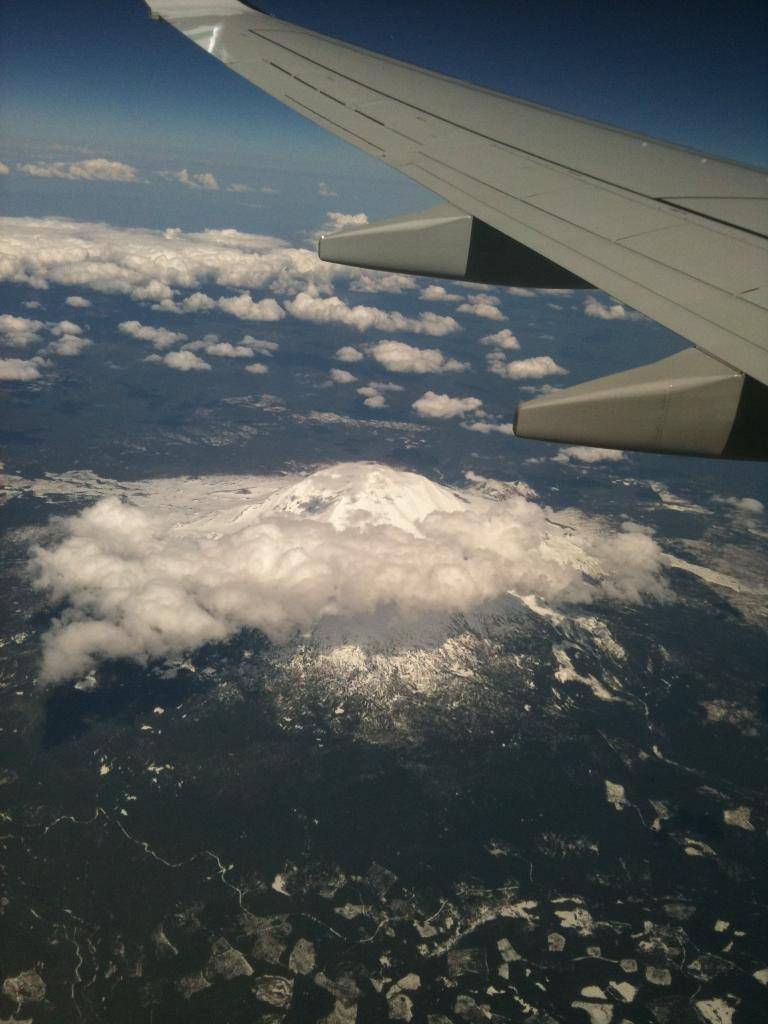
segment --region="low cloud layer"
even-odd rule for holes
[[[17,358],[0,359],[0,381],[19,381],[24,382],[38,379],[41,375],[40,368],[40,360],[36,358],[29,360]]]
[[[190,233],[174,227],[163,231],[112,226],[57,218],[0,218],[0,280],[44,290],[51,285],[127,296],[162,312],[186,315],[220,310],[245,321],[278,321],[287,315],[313,323],[337,324],[359,331],[405,332],[437,337],[462,330],[455,318],[427,310],[414,317],[366,304],[351,304],[333,293],[337,281],[354,291],[394,293],[416,288],[415,281],[402,275],[385,274],[321,262],[315,250],[294,247],[277,237],[244,233],[233,229],[211,229]],[[336,224],[365,222],[365,215],[329,214]],[[266,297],[253,297],[258,290],[272,293]],[[223,290],[226,294],[210,295],[211,288]]]
[[[138,340],[148,341],[158,350],[169,348],[177,342],[186,340],[187,336],[179,332],[174,332],[164,328],[141,324],[138,320],[120,322],[117,328],[120,332]]]
[[[601,303],[595,296],[589,295],[584,302],[584,311],[586,315],[595,318],[607,320],[621,320],[630,318],[631,314],[623,305],[614,302],[609,304]]]
[[[442,336],[460,330],[459,325],[454,318],[429,312],[421,313],[417,318],[407,317],[396,311],[389,311],[365,305],[349,305],[337,296],[324,297],[304,291],[285,303],[285,308],[295,318],[316,323],[342,324],[363,332],[372,329],[384,331],[399,331],[436,336]]]
[[[41,680],[52,683],[81,675],[106,658],[129,658],[139,662],[179,656],[208,642],[225,640],[244,627],[257,627],[278,642],[330,620],[373,620],[392,606],[416,621],[420,615],[468,610],[510,592],[558,605],[604,599],[628,602],[667,596],[660,574],[662,554],[655,540],[630,524],[616,530],[575,512],[558,513],[516,494],[494,502],[472,488],[452,490],[417,475],[367,463],[331,466],[304,478],[223,477],[147,481],[119,487],[124,498],[104,497],[80,514],[60,523],[60,538],[34,550],[33,565],[38,587],[67,609],[45,637]]]
[[[56,178],[74,181],[108,181],[122,183],[133,183],[139,180],[137,168],[118,161],[112,161],[102,158],[94,158],[72,163],[58,161],[50,162],[20,164],[17,169],[22,173],[39,178]]]
[[[414,374],[461,372],[467,369],[469,365],[452,358],[448,358],[438,349],[421,349],[396,340],[383,340],[371,347],[370,354],[378,363],[391,372]]]
[[[173,351],[161,356],[157,354],[147,357],[146,362],[158,363],[175,370],[183,372],[198,371],[210,371],[212,368],[210,364],[193,353],[193,352],[186,350],[180,351]]]
[[[467,397],[459,398],[450,396],[446,394],[438,394],[432,391],[428,391],[411,405],[419,416],[426,418],[449,419],[463,416],[468,413],[477,413],[482,409],[483,403],[480,399],[473,397]]]
[[[590,464],[601,462],[615,462],[624,460],[624,452],[620,450],[586,446],[571,446],[563,448],[553,457],[553,461],[565,463],[573,461]]]
[[[480,340],[480,344],[506,350],[519,350],[521,346],[519,341],[510,329],[505,328],[497,332],[484,336]]]
[[[537,356],[508,362],[501,351],[493,351],[487,355],[487,364],[490,372],[507,379],[537,379],[554,375],[564,375],[569,372],[557,363],[549,356]]]

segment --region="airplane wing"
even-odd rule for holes
[[[341,263],[491,284],[558,288],[597,287],[665,326],[696,346],[661,362],[551,393],[520,405],[515,420],[518,435],[564,442],[737,458],[768,458],[768,173],[532,104],[365,50],[279,20],[236,0],[147,0],[153,15],[169,23],[230,68],[305,117],[412,178],[446,200],[439,207],[321,238],[320,258]]]

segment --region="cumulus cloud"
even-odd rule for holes
[[[537,292],[533,289],[515,286],[512,286],[505,289],[510,296],[529,298],[536,297]]]
[[[571,446],[562,448],[552,460],[563,463],[574,461],[590,464],[605,461],[611,461],[616,462],[624,459],[624,452],[620,450],[585,446]]]
[[[42,308],[42,304],[36,300],[27,300],[21,304],[26,308],[31,310],[34,309],[38,309]]]
[[[259,362],[255,362],[245,366],[245,370],[250,373],[256,375],[266,375],[270,370],[266,364]]]
[[[738,511],[746,513],[749,515],[761,515],[765,511],[765,507],[764,503],[757,499],[749,497],[718,497],[716,500],[733,508]]]
[[[373,385],[367,385],[357,388],[357,393],[364,397],[364,405],[370,408],[383,408],[387,405],[385,397],[382,393],[382,389]]]
[[[569,372],[560,366],[549,356],[537,356],[515,361],[508,362],[501,351],[495,351],[488,354],[487,361],[489,372],[508,379],[535,379],[553,375],[563,375]]]
[[[338,196],[338,193],[333,190],[326,182],[322,181],[318,183],[318,194],[322,197],[329,198]]]
[[[66,334],[69,335],[77,335],[82,334],[82,328],[73,322],[66,320],[65,320],[49,325],[49,330],[55,335],[61,336]]]
[[[357,380],[355,375],[346,370],[338,368],[332,368],[329,374],[330,378],[334,383],[341,384],[347,384],[352,383]]]
[[[59,218],[5,218],[0,218],[0,280],[43,289],[53,284],[71,288],[88,288],[102,293],[128,295],[138,301],[167,302],[173,312],[193,312],[215,308],[216,302],[200,290],[209,284],[235,292],[263,289],[291,295],[311,287],[329,292],[335,277],[352,278],[358,271],[322,263],[314,251],[292,247],[274,236],[247,234],[231,229],[185,233],[176,227],[160,231],[132,228],[120,228]]]
[[[419,297],[423,300],[430,301],[461,302],[463,297],[460,294],[450,293],[442,286],[438,285],[430,285],[421,289]]]
[[[514,424],[510,423],[493,423],[485,421],[479,421],[464,425],[466,429],[483,434],[489,434],[494,432],[510,436],[515,436]]]
[[[10,168],[4,162],[0,161],[0,175],[4,176],[10,174],[11,172]]]
[[[469,365],[452,358],[446,358],[439,349],[422,349],[394,340],[382,340],[370,348],[370,355],[386,369],[392,372],[420,374],[427,373],[461,372],[467,369]]]
[[[201,292],[195,292],[175,302],[172,298],[164,297],[152,307],[156,310],[185,314],[204,312],[217,308],[217,301],[206,294]]]
[[[161,356],[156,354],[148,357],[145,361],[162,364],[172,369],[183,372],[196,371],[210,371],[212,366],[189,350],[183,350],[181,351],[173,351]]]
[[[25,360],[17,358],[10,358],[6,359],[0,359],[0,381],[29,381],[37,379],[41,376],[39,368],[39,360],[35,359],[29,360]]]
[[[510,329],[505,328],[495,333],[484,336],[480,340],[481,345],[490,346],[505,350],[519,350],[521,346],[517,338]]]
[[[499,320],[503,320],[507,319],[500,309],[500,300],[495,296],[481,293],[477,295],[472,295],[468,297],[467,301],[457,307],[457,312],[465,313],[488,319]]]
[[[242,183],[232,183],[227,187],[227,191],[234,193],[246,193],[254,191],[252,187],[246,184]]]
[[[171,180],[188,187],[213,191],[218,191],[220,187],[216,178],[211,172],[189,173],[187,169],[183,169],[177,172],[160,172],[160,176],[167,180]]]
[[[171,331],[165,328],[143,325],[135,320],[122,322],[118,326],[118,330],[122,333],[137,339],[151,342],[154,347],[159,350],[171,347],[175,343],[179,341],[185,341],[187,337],[185,334]]]
[[[265,298],[255,302],[249,293],[243,293],[237,296],[221,298],[218,302],[218,306],[226,312],[243,320],[271,322],[285,318],[285,313],[279,304],[272,298]]]
[[[482,409],[483,403],[480,399],[473,397],[457,398],[442,394],[438,394],[432,391],[428,391],[411,405],[420,417],[428,418],[447,419],[458,417],[462,417],[467,413],[477,413]]]
[[[188,351],[203,351],[210,356],[225,358],[252,358],[254,355],[254,349],[246,344],[234,345],[229,342],[223,342],[215,339],[189,343],[183,347]]]
[[[44,328],[44,324],[38,320],[15,316],[10,314],[2,314],[0,318],[0,340],[4,344],[15,347],[25,347],[30,344],[36,343],[41,340],[39,332]]]
[[[122,183],[133,183],[138,181],[138,172],[136,168],[121,162],[108,160],[103,158],[95,158],[72,163],[63,162],[31,163],[18,165],[17,169],[21,172],[35,177],[87,181],[108,181]]]
[[[279,349],[278,343],[269,340],[257,339],[249,335],[245,335],[241,342],[251,348],[254,352],[265,356],[270,357]]]
[[[356,348],[352,346],[343,346],[336,351],[335,356],[337,359],[343,362],[352,363],[362,361],[364,357],[362,353]]]
[[[68,296],[65,301],[66,305],[75,308],[88,308],[92,306],[92,302],[86,298],[76,295]]]
[[[502,500],[492,500],[475,489],[451,490],[415,474],[364,463],[332,466],[304,478],[223,477],[143,481],[120,488],[125,499],[107,496],[73,518],[58,521],[58,538],[34,549],[32,561],[37,586],[66,610],[45,636],[40,680],[53,683],[82,675],[106,658],[128,658],[140,663],[181,656],[209,642],[223,641],[243,628],[258,628],[278,643],[325,622],[352,621],[372,627],[386,609],[396,608],[413,623],[421,616],[468,610],[512,593],[558,606],[599,601],[634,603],[668,596],[662,577],[662,553],[654,538],[630,524],[618,530],[573,511],[559,512],[505,489]]]
[[[50,343],[43,351],[50,354],[68,357],[74,357],[79,356],[84,349],[94,344],[90,339],[84,337],[80,334],[68,334],[66,333],[59,336],[56,341]]]
[[[627,319],[630,315],[623,305],[616,303],[612,303],[609,305],[602,304],[594,295],[588,295],[584,302],[584,311],[587,316],[606,320]]]
[[[334,231],[340,231],[346,228],[359,226],[363,226],[369,223],[368,216],[363,212],[355,214],[349,214],[337,211],[329,211],[326,215],[326,220],[321,230],[325,232]]]
[[[387,403],[385,397],[374,389],[367,389],[371,392],[364,400],[364,405],[370,408],[378,409],[386,407]]]
[[[373,271],[360,271],[352,280],[350,287],[352,291],[360,293],[381,293],[398,294],[417,288],[414,280],[406,275],[402,274]]]
[[[362,332],[370,329],[399,331],[436,336],[441,336],[460,330],[458,323],[451,317],[442,316],[429,312],[420,314],[418,318],[409,318],[398,312],[386,311],[375,307],[360,305],[350,306],[337,296],[322,298],[309,292],[300,292],[296,297],[284,303],[286,310],[295,318],[316,323],[340,323]]]

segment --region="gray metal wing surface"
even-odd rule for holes
[[[733,430],[756,429],[755,411],[741,406],[766,400],[768,380],[768,173],[522,101],[361,49],[280,20],[233,0],[148,0],[152,14],[168,22],[230,68],[299,113],[403,173],[446,200],[433,216],[429,211],[322,240],[322,258],[467,280],[599,288],[672,330],[707,355],[707,387],[719,372],[736,406],[725,412],[721,432],[698,447],[686,441],[686,424],[676,441],[674,424],[653,422],[645,433],[624,432],[623,445],[650,450],[749,456],[751,441],[732,437]],[[551,439],[616,444],[601,426],[564,437],[560,425]],[[686,373],[658,375],[657,394],[686,387]],[[526,415],[518,415],[520,434],[547,437],[546,416],[525,432]],[[646,372],[640,390],[655,387]],[[423,258],[408,261],[406,254],[423,251]],[[520,407],[536,410],[536,400]]]

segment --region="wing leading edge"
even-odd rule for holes
[[[321,240],[320,256],[333,261],[451,278],[537,287],[598,287],[674,331],[701,350],[699,359],[642,368],[523,403],[516,417],[521,436],[661,451],[743,458],[768,458],[768,173],[544,108],[366,51],[272,17],[235,0],[147,0],[154,16],[168,22],[233,70],[307,118],[400,171],[444,198],[448,205]],[[606,394],[631,388],[637,429],[613,430]],[[714,433],[702,423],[710,412],[715,388],[720,429]]]

